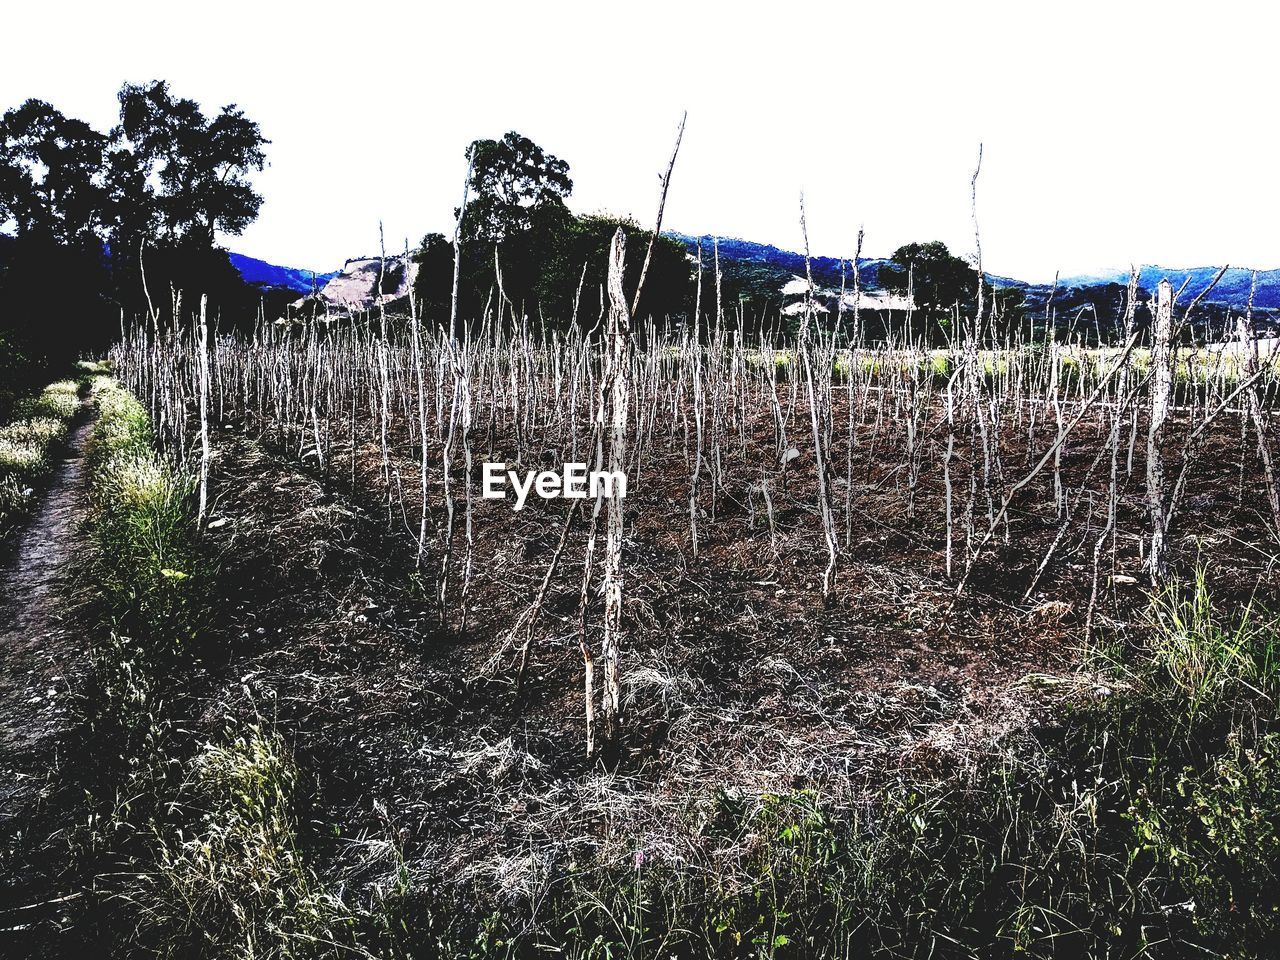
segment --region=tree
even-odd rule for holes
[[[203,292],[229,322],[238,314],[252,316],[258,298],[214,242],[216,232],[239,233],[256,217],[263,198],[253,190],[248,176],[265,165],[264,140],[258,126],[233,105],[207,119],[194,101],[173,97],[163,81],[143,86],[127,85],[120,90],[120,123],[108,136],[38,100],[29,100],[0,116],[0,230],[11,234],[0,247],[0,344],[35,361],[104,347],[122,308],[133,315],[145,311],[140,262],[144,246],[147,278],[161,310],[170,304],[169,288],[187,291],[190,303]],[[56,305],[61,322],[48,322],[49,306]]]
[[[0,254],[0,343],[4,351],[37,362],[85,346],[102,346],[102,337],[93,337],[105,309],[108,272],[103,241],[106,219],[103,167],[108,138],[81,121],[69,118],[46,102],[31,99],[0,117],[0,228],[9,227],[14,235]],[[50,320],[51,309],[56,309],[57,323]]]
[[[910,287],[917,309],[936,312],[951,312],[958,303],[962,309],[976,304],[978,273],[967,261],[952,255],[943,242],[911,243],[898,248],[891,256],[890,263],[880,267],[879,282],[888,289],[896,293],[906,294]]]
[[[190,239],[212,248],[217,231],[238,235],[256,218],[263,199],[253,188],[248,175],[265,167],[264,138],[257,123],[250,120],[233,104],[224,107],[215,117],[207,120],[196,101],[172,96],[166,82],[156,80],[147,85],[125,84],[119,92],[120,123],[115,132],[116,140],[130,150],[144,174],[144,182],[156,181],[158,188],[147,199],[157,214],[167,240]]]
[[[923,333],[932,343],[954,334],[953,327],[957,309],[961,317],[973,318],[977,312],[978,271],[964,259],[952,255],[941,241],[907,244],[894,251],[889,262],[879,268],[878,283],[892,292],[913,295],[916,314],[924,323]],[[1000,342],[1009,334],[1023,327],[1027,318],[1024,292],[1013,286],[995,287],[984,277],[984,314],[980,337]]]
[[[892,292],[903,294],[910,292],[914,300],[916,317],[923,322],[923,330],[907,331],[911,335],[921,332],[933,343],[955,333],[952,329],[957,309],[961,317],[972,318],[976,314],[979,277],[977,270],[964,259],[952,255],[943,242],[909,243],[894,251],[888,264],[881,266],[878,276],[879,283]],[[985,288],[988,309],[994,311],[984,319],[984,337],[991,326],[988,322],[995,313],[990,283]],[[1009,301],[1010,310],[999,314],[1001,329],[1016,315],[1020,316]]]
[[[453,244],[441,233],[428,233],[412,257],[419,267],[415,281],[414,294],[424,317],[439,321],[448,320],[451,300],[454,259]]]
[[[568,164],[513,131],[499,141],[476,140],[467,152],[473,158],[468,201],[462,223],[462,256],[460,276],[460,315],[474,317],[498,302],[496,290],[499,269],[503,294],[517,316],[540,316],[548,322],[567,324],[575,311],[575,297],[581,283],[580,323],[595,323],[612,237],[620,225],[635,243],[647,245],[650,234],[633,221],[605,216],[574,216],[563,203],[572,188]],[[692,271],[682,243],[663,236],[655,245],[642,303],[644,314],[660,318],[687,313],[692,300]],[[455,253],[451,242],[440,233],[427,234],[414,256],[419,268],[414,289],[424,316],[438,323],[449,316]],[[636,256],[625,265],[624,285],[629,292],[637,286],[644,259]]]
[[[104,225],[103,165],[108,138],[78,120],[68,118],[48,103],[32,99],[6,112],[0,120],[0,223],[13,222],[18,238],[38,235],[63,245],[81,244],[93,240]]]
[[[545,151],[531,140],[512,130],[500,140],[476,140],[467,148],[471,164],[470,197],[463,220],[464,242],[498,243],[528,230],[538,223],[557,220],[565,212],[564,199],[571,193],[573,185],[566,162]]]
[[[632,245],[642,251],[647,247],[652,232],[629,219],[603,215],[588,215],[574,218],[555,237],[546,250],[533,286],[537,301],[546,316],[561,318],[566,322],[573,315],[578,287],[582,283],[582,303],[578,304],[579,320],[589,326],[595,323],[599,309],[599,292],[606,281],[606,267],[613,237],[620,226]],[[660,236],[654,248],[639,315],[635,321],[651,315],[659,320],[686,315],[691,312],[693,297],[693,272],[683,244],[673,238]],[[623,276],[624,289],[632,296],[639,280],[644,257],[635,255],[625,264]],[[709,276],[704,282],[714,283],[714,278]]]

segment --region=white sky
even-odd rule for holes
[[[264,128],[270,166],[256,181],[266,198],[259,220],[227,246],[276,263],[322,270],[376,249],[379,218],[393,250],[431,230],[450,232],[470,140],[518,130],[571,164],[574,210],[629,213],[649,224],[681,109],[689,109],[688,128],[668,201],[666,226],[801,248],[797,196],[805,191],[813,253],[851,256],[858,224],[866,225],[865,255],[884,255],[909,240],[943,239],[958,254],[973,254],[968,187],[979,140],[986,143],[978,202],[986,269],[1034,281],[1122,264],[1277,266],[1280,256],[1276,51],[1280,16],[1259,3],[875,3],[567,3],[289,3],[224,0],[216,4],[43,2],[8,5],[0,29],[0,110],[36,96],[105,130],[114,122],[118,86],[160,78],[211,109],[234,101]]]

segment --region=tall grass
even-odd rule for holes
[[[121,896],[135,908],[142,923],[136,932],[137,944],[165,957],[205,956],[259,960],[263,958],[310,957],[356,951],[351,931],[356,921],[339,898],[327,893],[308,867],[298,846],[294,796],[297,774],[279,735],[252,724],[243,732],[203,746],[188,766],[187,777],[167,812],[170,823],[154,830],[154,861],[127,884]]]
[[[61,380],[47,386],[38,396],[19,400],[12,409],[9,422],[0,426],[0,538],[30,513],[38,490],[48,479],[53,469],[55,452],[66,437],[70,422],[80,407],[79,384],[72,380]]]
[[[1206,570],[1198,567],[1192,588],[1186,594],[1172,587],[1153,605],[1154,628],[1151,649],[1151,666],[1160,672],[1157,685],[1171,688],[1185,700],[1185,721],[1192,724],[1206,714],[1210,716],[1229,708],[1232,703],[1258,696],[1269,698],[1274,694],[1280,651],[1274,623],[1246,615],[1233,624],[1224,624],[1215,610],[1206,583]]]
[[[1167,956],[1274,957],[1280,947],[1280,725],[1275,704],[1280,680],[1274,655],[1277,621],[1252,609],[1229,618],[1213,607],[1202,572],[1185,594],[1168,593],[1154,600],[1150,629],[1139,645],[1102,665],[1112,676],[1104,685],[1083,681],[1057,709],[1058,721],[1016,734],[986,759],[954,777],[923,779],[905,773],[878,799],[852,811],[833,808],[821,796],[805,791],[745,799],[720,795],[704,811],[700,840],[707,850],[747,852],[736,859],[674,861],[638,852],[634,864],[578,865],[553,882],[535,924],[484,911],[478,921],[464,903],[453,906],[450,938],[433,940],[438,954],[536,956],[547,943],[571,957],[1112,957]]]
[[[139,401],[111,378],[99,376],[90,390],[98,414],[88,451],[94,567],[106,622],[94,650],[93,731],[103,775],[87,846],[95,862],[114,861],[103,922],[130,951],[170,957],[265,958],[367,955],[352,932],[371,923],[371,913],[350,910],[314,876],[301,846],[295,809],[296,773],[282,738],[257,723],[228,733],[223,742],[194,744],[170,714],[169,704],[189,681],[207,608],[204,597],[214,571],[198,544],[194,479],[190,470],[155,453],[151,423]]]
[[[100,556],[100,582],[105,603],[118,628],[149,644],[153,653],[176,653],[190,642],[195,630],[201,584],[201,560],[195,543],[194,482],[190,472],[162,460],[153,450],[150,422],[140,402],[111,379],[99,376],[93,383],[91,394],[97,408],[97,419],[87,455],[91,478],[92,528]]]

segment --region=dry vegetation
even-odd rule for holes
[[[717,303],[686,330],[633,325],[620,285],[602,293],[600,321],[563,330],[528,323],[505,300],[458,337],[402,317],[259,328],[252,340],[192,329],[137,328],[112,352],[116,373],[142,406],[120,394],[130,437],[151,421],[165,459],[116,459],[111,469],[150,524],[112,527],[113,494],[101,500],[106,556],[136,556],[114,583],[99,721],[129,778],[91,841],[108,897],[133,906],[129,943],[172,955],[467,954],[673,955],[1036,955],[1177,954],[1188,945],[1258,956],[1275,938],[1274,656],[1275,528],[1270,426],[1276,371],[1256,361],[1247,323],[1238,350],[1180,355],[1167,346],[1191,311],[1162,289],[1153,347],[1084,352],[1051,341],[994,345],[976,324],[947,351],[862,342],[856,313],[831,332],[807,322],[792,346],[734,330]],[[490,460],[534,470],[580,461],[627,471],[626,500],[504,502],[479,499],[479,465]]]

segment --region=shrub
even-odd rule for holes
[[[123,896],[140,909],[146,923],[139,937],[163,956],[202,956],[252,959],[346,954],[354,921],[339,899],[327,895],[305,865],[297,843],[293,801],[297,774],[278,735],[255,725],[221,743],[204,745],[190,766],[190,773],[172,808],[184,815],[181,826],[157,830],[155,866],[135,879]]]

